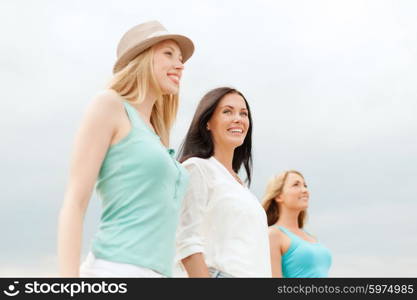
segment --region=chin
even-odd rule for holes
[[[162,89],[162,93],[165,95],[171,95],[169,94],[176,95],[178,94],[178,90],[180,89],[174,89],[171,88],[167,89]]]
[[[241,146],[242,146],[244,141],[236,142],[238,141],[231,141],[230,144],[233,148],[237,148]]]
[[[164,82],[162,85],[160,82],[160,88],[161,90],[164,95],[168,95],[170,94],[177,95],[179,91],[179,86],[169,82]]]

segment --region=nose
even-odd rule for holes
[[[235,114],[233,116],[233,122],[237,123],[241,123],[242,119],[242,118],[239,113]]]
[[[184,63],[182,61],[178,60],[177,64],[175,65],[175,69],[178,70],[182,70],[180,71],[184,70]]]

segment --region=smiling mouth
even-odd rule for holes
[[[168,74],[168,76],[171,80],[172,81],[176,84],[178,85],[180,80],[180,77],[178,75],[174,74]]]
[[[237,128],[231,128],[233,129],[228,129],[227,131],[235,135],[242,135],[243,133],[243,129]]]

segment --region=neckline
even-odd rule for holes
[[[223,164],[214,157],[214,155],[209,158],[212,159],[216,162],[216,164],[220,166],[220,168],[221,168],[227,173],[229,178],[233,180],[233,182],[237,183],[239,186],[244,188],[247,189],[246,185],[244,184],[240,184],[227,169]]]
[[[279,228],[279,227],[283,228],[291,234],[295,236],[299,239],[307,243],[314,245],[319,244],[319,240],[318,242],[317,238],[315,242],[311,242],[306,240],[303,238],[299,236],[295,233],[284,226],[280,225],[274,225]],[[304,229],[303,231],[305,232]]]
[[[143,119],[141,115],[140,115],[138,110],[131,104],[130,104],[128,100],[124,100],[124,102],[134,110],[135,114],[139,120],[146,129],[148,131],[152,134],[160,139],[160,136],[156,134],[156,132],[150,128],[150,127]]]
[[[139,113],[135,107],[131,104],[130,104],[128,100],[124,100],[124,101],[130,108],[134,110],[135,114],[138,119],[149,133],[150,133],[154,136],[157,137],[161,145],[168,153],[171,157],[174,157],[175,155],[175,151],[173,148],[169,148],[162,144],[161,137],[157,134],[148,126]]]

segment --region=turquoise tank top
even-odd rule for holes
[[[95,189],[102,200],[102,213],[98,230],[92,242],[92,251],[96,258],[104,259],[110,261],[135,265],[151,269],[168,277],[172,276],[172,271],[175,253],[175,236],[182,201],[188,181],[188,171],[174,158],[174,150],[165,148],[158,137],[139,116],[135,108],[125,101],[124,106],[131,123],[131,131],[119,142],[109,147],[101,167]]]
[[[314,243],[306,241],[284,227],[275,225],[278,228],[288,236],[291,240],[290,246],[286,253],[282,257],[282,270],[284,278],[315,278],[328,277],[328,272],[330,268],[332,259],[330,251],[322,244],[318,242]]]

